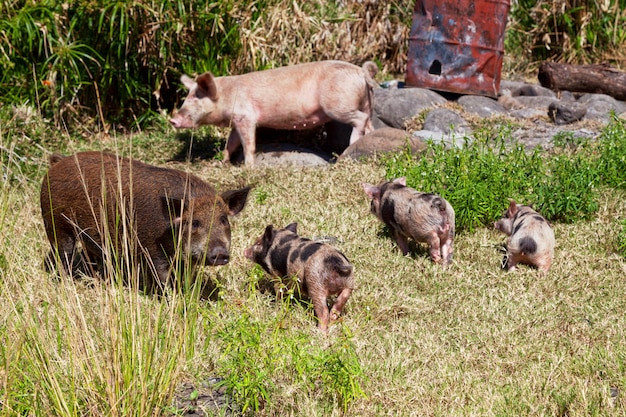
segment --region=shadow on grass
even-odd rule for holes
[[[171,161],[182,162],[188,161],[191,162],[211,160],[221,160],[222,156],[222,151],[225,145],[225,141],[220,137],[208,131],[187,129],[183,131],[177,132],[175,137],[182,145],[176,154],[172,156]]]
[[[416,259],[424,257],[429,258],[430,256],[428,245],[425,243],[417,242],[412,239],[409,239],[409,255],[412,259]],[[390,228],[385,225],[383,225],[376,234],[379,239],[388,239],[394,243],[394,250],[401,252],[400,248],[396,241]]]

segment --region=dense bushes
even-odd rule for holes
[[[438,193],[450,201],[456,211],[457,229],[462,230],[472,230],[482,225],[489,225],[501,215],[511,198],[519,202],[532,205],[548,219],[554,221],[572,222],[592,218],[598,210],[597,188],[602,185],[624,189],[626,185],[625,157],[626,153],[626,122],[616,117],[605,130],[598,143],[585,143],[576,145],[573,151],[566,141],[546,156],[538,147],[529,152],[520,145],[508,144],[507,136],[493,135],[486,131],[473,142],[465,142],[463,146],[447,149],[443,145],[431,144],[427,152],[417,159],[408,154],[392,155],[386,161],[388,178],[406,176],[409,185],[422,191]],[[496,127],[497,132],[507,131],[502,127]]]
[[[170,109],[175,105],[180,74],[210,71],[220,74],[245,71],[317,59],[334,58],[356,61],[374,58],[385,61],[384,65],[394,72],[404,60],[402,41],[405,37],[408,4],[364,4],[355,0],[342,3],[316,1],[286,3],[274,0],[244,2],[231,0],[210,3],[198,1],[124,2],[109,0],[68,2],[46,0],[39,2],[4,2],[0,4],[0,65],[5,69],[0,75],[0,96],[5,103],[22,103],[27,100],[45,115],[54,117],[58,125],[97,116],[104,126],[112,122],[128,126],[139,122],[161,107]]]
[[[406,70],[406,53],[414,0],[386,2],[352,0],[339,2],[312,1],[304,2],[284,2],[275,0],[203,2],[199,1],[129,1],[104,0],[68,2],[45,0],[37,2],[12,0],[0,4],[0,104],[22,104],[27,101],[61,126],[96,118],[106,130],[112,122],[124,126],[138,125],[160,108],[171,109],[177,104],[180,73],[198,73],[209,70],[221,75],[321,59],[342,59],[359,64],[369,59],[377,60],[383,72],[402,75]],[[515,57],[521,71],[529,61],[552,58],[576,62],[612,59],[619,63],[626,37],[626,0],[608,0],[599,5],[591,0],[571,0],[565,3],[530,0],[512,1],[506,44],[506,53]]]
[[[609,0],[600,2],[584,0],[546,1],[536,0],[513,0],[508,28],[507,51],[514,52],[520,66],[536,61],[551,60],[582,64],[588,63],[611,62],[624,66],[624,45],[626,41],[626,0]]]

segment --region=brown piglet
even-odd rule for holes
[[[218,193],[214,188],[196,176],[178,170],[158,167],[109,153],[97,152],[80,152],[71,156],[53,155],[50,159],[50,167],[42,182],[40,200],[45,229],[54,254],[58,254],[65,272],[71,273],[72,257],[79,241],[91,261],[101,262],[112,257],[105,254],[112,249],[116,258],[124,254],[142,265],[143,285],[148,289],[161,287],[169,281],[175,258],[190,261],[191,265],[223,265],[229,262],[231,233],[229,217],[239,213],[244,207],[250,187]]]
[[[530,207],[512,201],[500,220],[494,223],[494,228],[509,236],[506,243],[507,253],[507,267],[509,271],[515,270],[518,263],[536,267],[544,272],[549,270],[553,260],[555,244],[555,235],[549,222],[537,212]]]
[[[263,235],[257,239],[255,243],[244,251],[245,257],[260,265],[267,273],[280,280],[275,286],[277,297],[281,297],[284,285],[289,289],[295,289],[301,294],[309,297],[312,301],[320,330],[327,333],[329,324],[338,319],[345,304],[353,291],[354,286],[353,267],[342,253],[331,245],[304,238],[297,235],[297,223],[291,223],[283,229],[276,229],[271,225],[267,226]],[[334,295],[338,296],[329,312],[326,299]]]
[[[256,127],[263,127],[286,130],[302,130],[312,128],[333,120],[353,126],[350,144],[372,130],[371,117],[373,89],[376,85],[372,77],[378,70],[375,63],[368,61],[361,67],[342,61],[320,61],[289,66],[237,75],[216,77],[207,72],[193,80],[185,75],[180,79],[189,92],[179,111],[169,121],[176,128],[195,128],[201,125],[213,125],[232,128],[225,148],[223,161],[228,162],[239,147],[243,146],[245,165],[253,166],[256,149]]]
[[[381,184],[377,186],[366,183],[362,184],[364,191],[371,200],[370,208],[372,213],[391,230],[403,254],[407,255],[409,251],[408,237],[418,242],[428,243],[430,256],[434,262],[446,265],[450,263],[453,257],[453,245],[455,234],[455,212],[451,205],[443,198],[435,194],[420,192],[406,185],[406,177],[401,177]]]

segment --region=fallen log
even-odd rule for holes
[[[604,64],[582,65],[577,65],[549,62],[543,62],[540,67],[538,73],[538,78],[541,85],[556,92],[565,91],[587,93],[594,93],[605,94],[613,97],[618,100],[626,101],[626,73],[619,71]]]

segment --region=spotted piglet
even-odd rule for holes
[[[371,200],[371,212],[381,221],[390,228],[398,244],[404,255],[409,253],[408,238],[427,243],[430,248],[430,257],[434,262],[446,265],[453,259],[453,242],[455,234],[455,213],[453,208],[446,200],[439,196],[431,193],[423,193],[406,186],[406,178],[402,177],[381,184],[377,186],[365,183],[362,184],[364,191]]]
[[[517,263],[533,266],[544,271],[548,271],[553,259],[555,243],[555,237],[551,226],[546,219],[530,207],[511,201],[509,207],[503,214],[503,218],[494,223],[494,227],[509,236],[507,243],[507,267],[509,271],[515,270]]]
[[[338,319],[345,304],[350,296],[354,286],[353,267],[342,253],[332,246],[327,244],[310,240],[297,235],[297,223],[291,223],[283,229],[275,229],[272,224],[267,226],[263,235],[257,239],[255,243],[244,251],[245,257],[257,263],[267,272],[280,280],[275,285],[277,297],[282,297],[282,287],[294,288],[301,294],[309,297],[312,301],[320,330],[327,333],[329,323]],[[334,295],[338,295],[329,313],[327,299]]]

